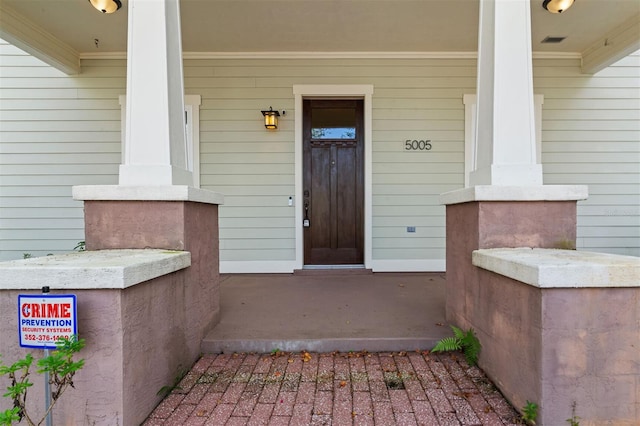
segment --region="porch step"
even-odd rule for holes
[[[354,275],[342,270],[342,274],[327,273],[306,275],[278,274],[227,275],[221,281],[221,322],[202,340],[201,349],[203,353],[256,352],[263,353],[275,350],[294,352],[303,350],[327,352],[338,351],[407,351],[431,349],[439,339],[452,335],[445,323],[445,287],[444,274],[414,273],[372,273],[365,275]]]
[[[218,339],[208,336],[202,341],[201,349],[202,353],[223,353],[244,352],[267,353],[277,350],[288,352],[299,352],[305,350],[311,352],[347,352],[351,351],[388,352],[407,351],[431,349],[443,337],[451,333],[436,338],[339,338],[315,339],[302,339],[298,340],[284,339]]]

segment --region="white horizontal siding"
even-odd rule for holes
[[[126,69],[96,73],[98,69],[84,66],[82,75],[70,77],[59,72],[8,44],[1,43],[0,83],[0,260],[22,258],[25,252],[35,256],[71,251],[84,236],[82,203],[72,200],[70,186],[86,184],[113,184],[117,182],[118,165],[120,161],[120,109],[117,98],[110,93],[124,93]]]
[[[415,253],[429,253],[431,259],[444,259],[444,208],[438,205],[437,194],[460,186],[464,144],[464,112],[461,102],[462,94],[475,84],[475,62],[467,60],[424,60],[408,61],[370,60],[198,60],[185,63],[185,84],[188,91],[202,95],[201,130],[202,187],[225,193],[225,206],[220,208],[221,261],[239,261],[295,260],[295,250],[281,251],[286,247],[270,247],[269,239],[292,248],[295,237],[294,209],[287,205],[288,197],[294,195],[294,101],[292,86],[302,84],[373,84],[375,88],[373,99],[373,259],[415,259]],[[270,107],[286,111],[277,132],[265,132],[259,111]],[[437,140],[431,152],[404,152],[404,139]],[[431,217],[430,224],[407,238],[406,225],[421,226],[426,222],[413,219]],[[386,254],[382,253],[385,241],[394,248]],[[393,201],[386,195],[404,194]],[[395,227],[394,238],[388,234]],[[378,218],[385,222],[379,227]]]
[[[225,193],[225,205],[220,208],[220,257],[224,264],[277,262],[290,265],[295,258],[295,208],[287,206],[289,197],[294,195],[294,84],[369,84],[374,86],[372,120],[373,131],[372,238],[374,263],[424,260],[443,261],[445,254],[445,210],[438,202],[438,195],[464,186],[464,93],[475,93],[475,59],[413,59],[391,60],[368,59],[255,59],[185,60],[185,92],[200,95],[201,187]],[[116,184],[121,142],[119,95],[125,94],[126,61],[122,60],[83,60],[80,76],[66,76],[9,45],[0,43],[0,79],[0,260],[71,250],[83,237],[82,207],[69,196],[72,184]],[[534,61],[534,92],[544,95],[542,126],[542,156],[545,184],[589,184],[590,198],[578,206],[578,244],[581,249],[640,255],[640,56],[635,54],[593,76],[581,75],[579,60],[542,59]],[[277,132],[265,132],[260,111],[269,107],[285,111]],[[404,151],[405,139],[430,139],[433,147],[429,152]],[[417,228],[415,233],[406,232],[409,226]]]
[[[395,78],[394,82],[384,86],[376,84],[373,103],[373,213],[373,261],[409,261],[421,259],[440,260],[445,259],[445,238],[444,207],[438,204],[438,194],[462,187],[464,163],[464,110],[461,100],[465,90],[475,87],[475,64],[464,61],[455,66],[435,67],[425,64],[422,75],[431,77],[405,79]],[[431,140],[431,151],[407,151],[404,144],[406,140]],[[408,232],[408,227],[415,227],[415,232]]]
[[[440,227],[444,227],[445,223],[444,216],[444,212],[435,209],[430,212],[432,214],[412,215],[408,215],[398,216],[397,214],[388,216],[382,215],[376,216],[373,220],[374,227],[381,229],[390,227],[394,227],[402,230],[407,233],[406,228],[408,226],[416,226],[416,232],[422,232],[418,227],[423,228]],[[411,234],[406,236],[410,238]]]
[[[622,60],[594,76],[580,74],[579,62],[548,60],[535,68],[536,93],[544,93],[543,120],[543,151],[542,158],[545,184],[585,184],[589,186],[589,199],[578,204],[578,238],[577,245],[579,249],[640,256],[640,83],[638,61],[640,55],[636,54]],[[556,68],[562,62],[572,64]]]

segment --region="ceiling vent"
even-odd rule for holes
[[[548,36],[542,40],[541,43],[560,43],[567,38],[565,37],[558,37]]]

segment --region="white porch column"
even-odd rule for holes
[[[186,164],[186,143],[184,113],[184,93],[179,0],[129,0],[128,25],[126,132],[127,141],[124,164],[120,166],[119,184],[126,186],[185,185],[193,186],[193,177]]]
[[[478,55],[476,154],[474,171],[470,175],[470,185],[525,186],[542,185],[542,166],[536,163],[536,155],[530,19],[530,0],[480,0],[479,44]]]
[[[478,337],[488,349],[480,355],[479,366],[492,375],[499,374],[499,366],[507,365],[509,356],[499,341],[504,338],[517,340],[522,333],[521,325],[510,321],[491,321],[491,310],[485,307],[501,303],[494,290],[485,278],[486,273],[472,263],[472,252],[482,249],[526,247],[533,248],[575,248],[577,236],[577,201],[587,198],[587,186],[543,185],[542,167],[536,161],[530,18],[530,0],[480,0],[480,20],[478,66],[478,87],[476,131],[476,162],[469,179],[470,187],[442,194],[439,201],[446,206],[446,258],[447,272],[446,319],[464,329],[472,327],[478,331]],[[499,382],[502,392],[510,395],[521,405],[527,396],[506,382]],[[538,357],[532,361],[541,371],[555,361]],[[532,317],[541,315],[539,305],[522,303],[531,309],[526,313]],[[543,405],[539,417],[547,419],[546,409]],[[540,386],[532,395],[541,400]],[[538,351],[544,353],[546,348],[538,347]]]

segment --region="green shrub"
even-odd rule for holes
[[[76,372],[84,366],[84,360],[73,361],[73,356],[83,348],[85,344],[84,339],[78,340],[76,335],[69,338],[61,338],[56,343],[57,349],[51,352],[49,356],[44,357],[37,361],[37,373],[41,374],[45,372],[49,374],[49,383],[51,387],[51,402],[42,418],[38,422],[34,422],[28,413],[26,403],[28,389],[34,384],[29,380],[31,373],[30,369],[33,363],[33,356],[29,353],[23,358],[8,367],[0,362],[0,375],[8,377],[11,383],[3,397],[9,397],[13,402],[13,408],[0,412],[0,425],[9,426],[16,422],[24,420],[31,426],[40,425],[44,420],[62,394],[69,386],[73,387],[73,378]]]

